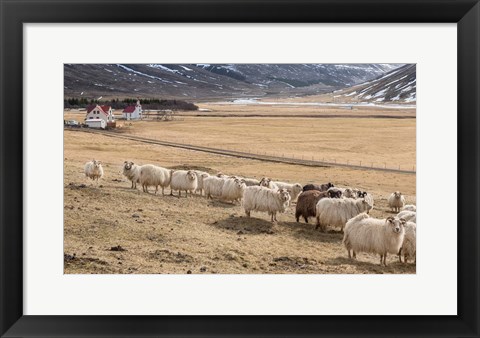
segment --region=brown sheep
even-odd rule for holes
[[[321,192],[317,190],[308,190],[301,193],[298,197],[295,215],[297,223],[301,215],[303,217],[306,223],[308,223],[308,217],[316,217],[316,205],[320,199],[327,197],[332,198],[340,198],[342,195],[338,196],[335,191],[327,191]]]

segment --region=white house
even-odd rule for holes
[[[86,125],[90,128],[105,129],[107,124],[104,119],[87,119],[85,122]]]
[[[123,110],[123,118],[128,119],[126,120],[141,119],[142,117],[142,108],[139,100],[137,100],[137,102],[135,106],[132,105],[127,107]]]
[[[104,120],[106,124],[110,123],[115,122],[115,119],[112,110],[111,106],[103,105],[101,106],[97,104],[97,105],[93,106],[89,106],[87,110],[86,121],[98,119]]]

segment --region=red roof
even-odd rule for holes
[[[100,110],[106,115],[108,116],[108,111],[110,110],[111,106],[105,105],[101,105],[103,106],[99,106]],[[91,112],[91,111],[97,107],[97,105],[91,105],[87,107],[87,114]]]
[[[135,111],[136,107],[137,106],[128,106],[122,111],[125,113],[133,113]]]

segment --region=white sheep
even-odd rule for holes
[[[405,256],[404,257],[404,262],[407,263],[409,258],[412,258],[416,264],[416,224],[412,222],[407,222],[405,226],[405,234],[403,242],[398,254],[399,256],[399,261],[402,262],[401,255]]]
[[[303,190],[303,189],[302,185],[298,183],[293,183],[293,184],[282,182],[276,181],[272,182],[276,185],[278,189],[284,189],[288,191],[290,195],[291,199],[291,201],[296,201],[298,196]]]
[[[356,191],[354,192],[355,191],[351,188],[347,187],[348,188],[344,188],[343,191],[342,196],[345,198],[351,198],[356,199],[357,197]]]
[[[260,185],[260,181],[256,179],[252,178],[242,178],[242,179],[246,185],[247,186],[256,186]]]
[[[172,173],[171,181],[170,185],[171,191],[170,195],[173,195],[173,191],[178,190],[178,196],[181,197],[181,191],[185,191],[186,197],[188,197],[188,192],[193,193],[197,188],[197,176],[193,170],[177,170]]]
[[[416,222],[416,212],[414,211],[405,210],[400,212],[397,215],[398,218],[402,218],[409,222],[417,223]]]
[[[223,187],[227,179],[215,176],[211,176],[204,178],[203,183],[204,193],[208,200],[208,198],[217,197],[221,197],[222,193]]]
[[[141,166],[134,164],[134,162],[125,161],[124,163],[123,170],[123,174],[126,178],[132,182],[131,188],[136,190],[136,184],[139,183],[140,177],[140,170]]]
[[[201,171],[196,170],[194,171],[197,177],[197,187],[195,191],[195,194],[199,193],[201,195],[203,194],[203,190],[204,190],[203,186],[203,182],[205,178],[210,176],[208,173]]]
[[[404,211],[408,210],[409,211],[415,211],[416,213],[416,206],[414,205],[406,205],[400,210]]]
[[[340,227],[342,231],[348,220],[363,212],[369,212],[373,207],[373,203],[372,199],[368,197],[358,199],[354,199],[346,198],[348,199],[336,198],[324,198],[319,201],[316,206],[316,214],[317,220],[316,229],[320,227],[321,231],[325,231],[327,225],[335,227]]]
[[[405,202],[405,198],[402,194],[401,192],[397,191],[391,194],[388,199],[388,205],[393,211],[398,213],[403,206],[404,208]]]
[[[241,201],[246,187],[245,183],[241,179],[237,178],[230,178],[226,179],[223,185],[220,197],[222,200],[234,202],[235,201]]]
[[[140,171],[140,177],[139,181],[142,185],[143,191],[148,193],[148,186],[155,186],[155,195],[158,190],[158,186],[161,186],[162,190],[162,195],[164,195],[164,189],[170,185],[171,177],[172,170],[150,164],[141,166]]]
[[[351,251],[353,251],[353,257],[355,260],[357,252],[364,252],[378,254],[380,255],[380,265],[387,265],[386,262],[387,253],[398,254],[403,242],[405,234],[405,227],[406,221],[403,219],[395,218],[390,216],[386,219],[377,219],[369,217],[366,213],[362,213],[350,219],[346,224],[343,241],[348,253],[348,257],[352,259]]]
[[[250,217],[251,211],[267,212],[271,217],[271,222],[276,222],[277,220],[276,216],[277,212],[285,212],[289,205],[290,199],[289,192],[283,189],[274,190],[261,186],[253,186],[251,187],[246,187],[243,199],[243,206],[247,217]]]
[[[103,177],[104,171],[103,173],[103,168],[100,161],[93,159],[92,161],[86,162],[84,168],[84,172],[86,177],[97,181],[97,183],[99,179]]]
[[[278,187],[271,179],[267,177],[263,177],[260,181],[259,185],[265,187],[269,188],[270,189],[277,190],[278,188]]]

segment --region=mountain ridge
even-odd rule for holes
[[[155,64],[64,64],[64,97],[86,97],[95,99],[101,96],[105,98],[140,97],[152,98],[156,97],[175,98],[191,101],[213,100],[217,99],[277,96],[300,96],[336,90],[377,78],[398,67],[401,64]]]

